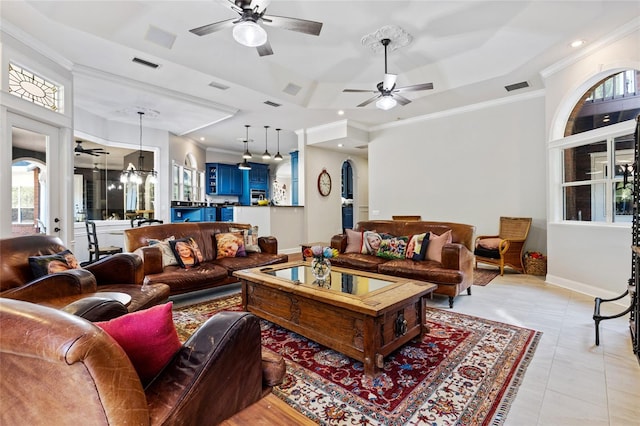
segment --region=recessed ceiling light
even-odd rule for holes
[[[200,137],[200,141],[204,141],[206,139],[204,137]]]
[[[571,47],[576,48],[582,46],[585,42],[585,41],[580,39],[573,41],[570,45]]]
[[[338,110],[337,113],[339,115],[344,115],[345,111],[344,113],[344,110]]]
[[[344,144],[340,143],[339,142],[338,147],[343,147],[343,145]]]

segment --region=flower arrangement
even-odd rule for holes
[[[303,253],[305,258],[312,257],[321,259],[337,257],[339,253],[337,249],[334,249],[330,247],[316,246],[305,248]]]
[[[303,253],[305,258],[312,257],[311,266],[311,270],[314,276],[319,283],[324,283],[326,279],[330,276],[331,265],[328,259],[338,256],[338,250],[329,247],[317,246],[313,246],[305,249]]]

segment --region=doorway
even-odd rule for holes
[[[345,160],[342,165],[341,182],[342,182],[341,189],[342,195],[341,193],[342,200],[341,204],[342,214],[342,229],[353,229],[353,204],[354,194],[353,169],[349,160]]]
[[[10,218],[3,217],[3,230],[9,228],[9,232],[2,233],[11,236],[28,235],[38,233],[60,236],[62,211],[62,180],[61,153],[58,128],[14,114],[8,113],[8,127],[11,131],[11,142],[10,146],[12,163],[10,183],[4,184],[2,190],[11,191],[11,211]],[[10,220],[10,228],[4,222]],[[58,170],[57,174],[51,171]]]

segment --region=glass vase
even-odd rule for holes
[[[317,281],[325,281],[330,274],[331,264],[328,258],[320,257],[314,257],[311,262],[311,269],[313,275]]]

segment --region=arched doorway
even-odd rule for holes
[[[349,160],[345,160],[342,165],[341,182],[341,196],[342,200],[341,204],[342,214],[342,229],[352,229],[354,224],[354,214],[353,210],[354,190],[353,169]]]

